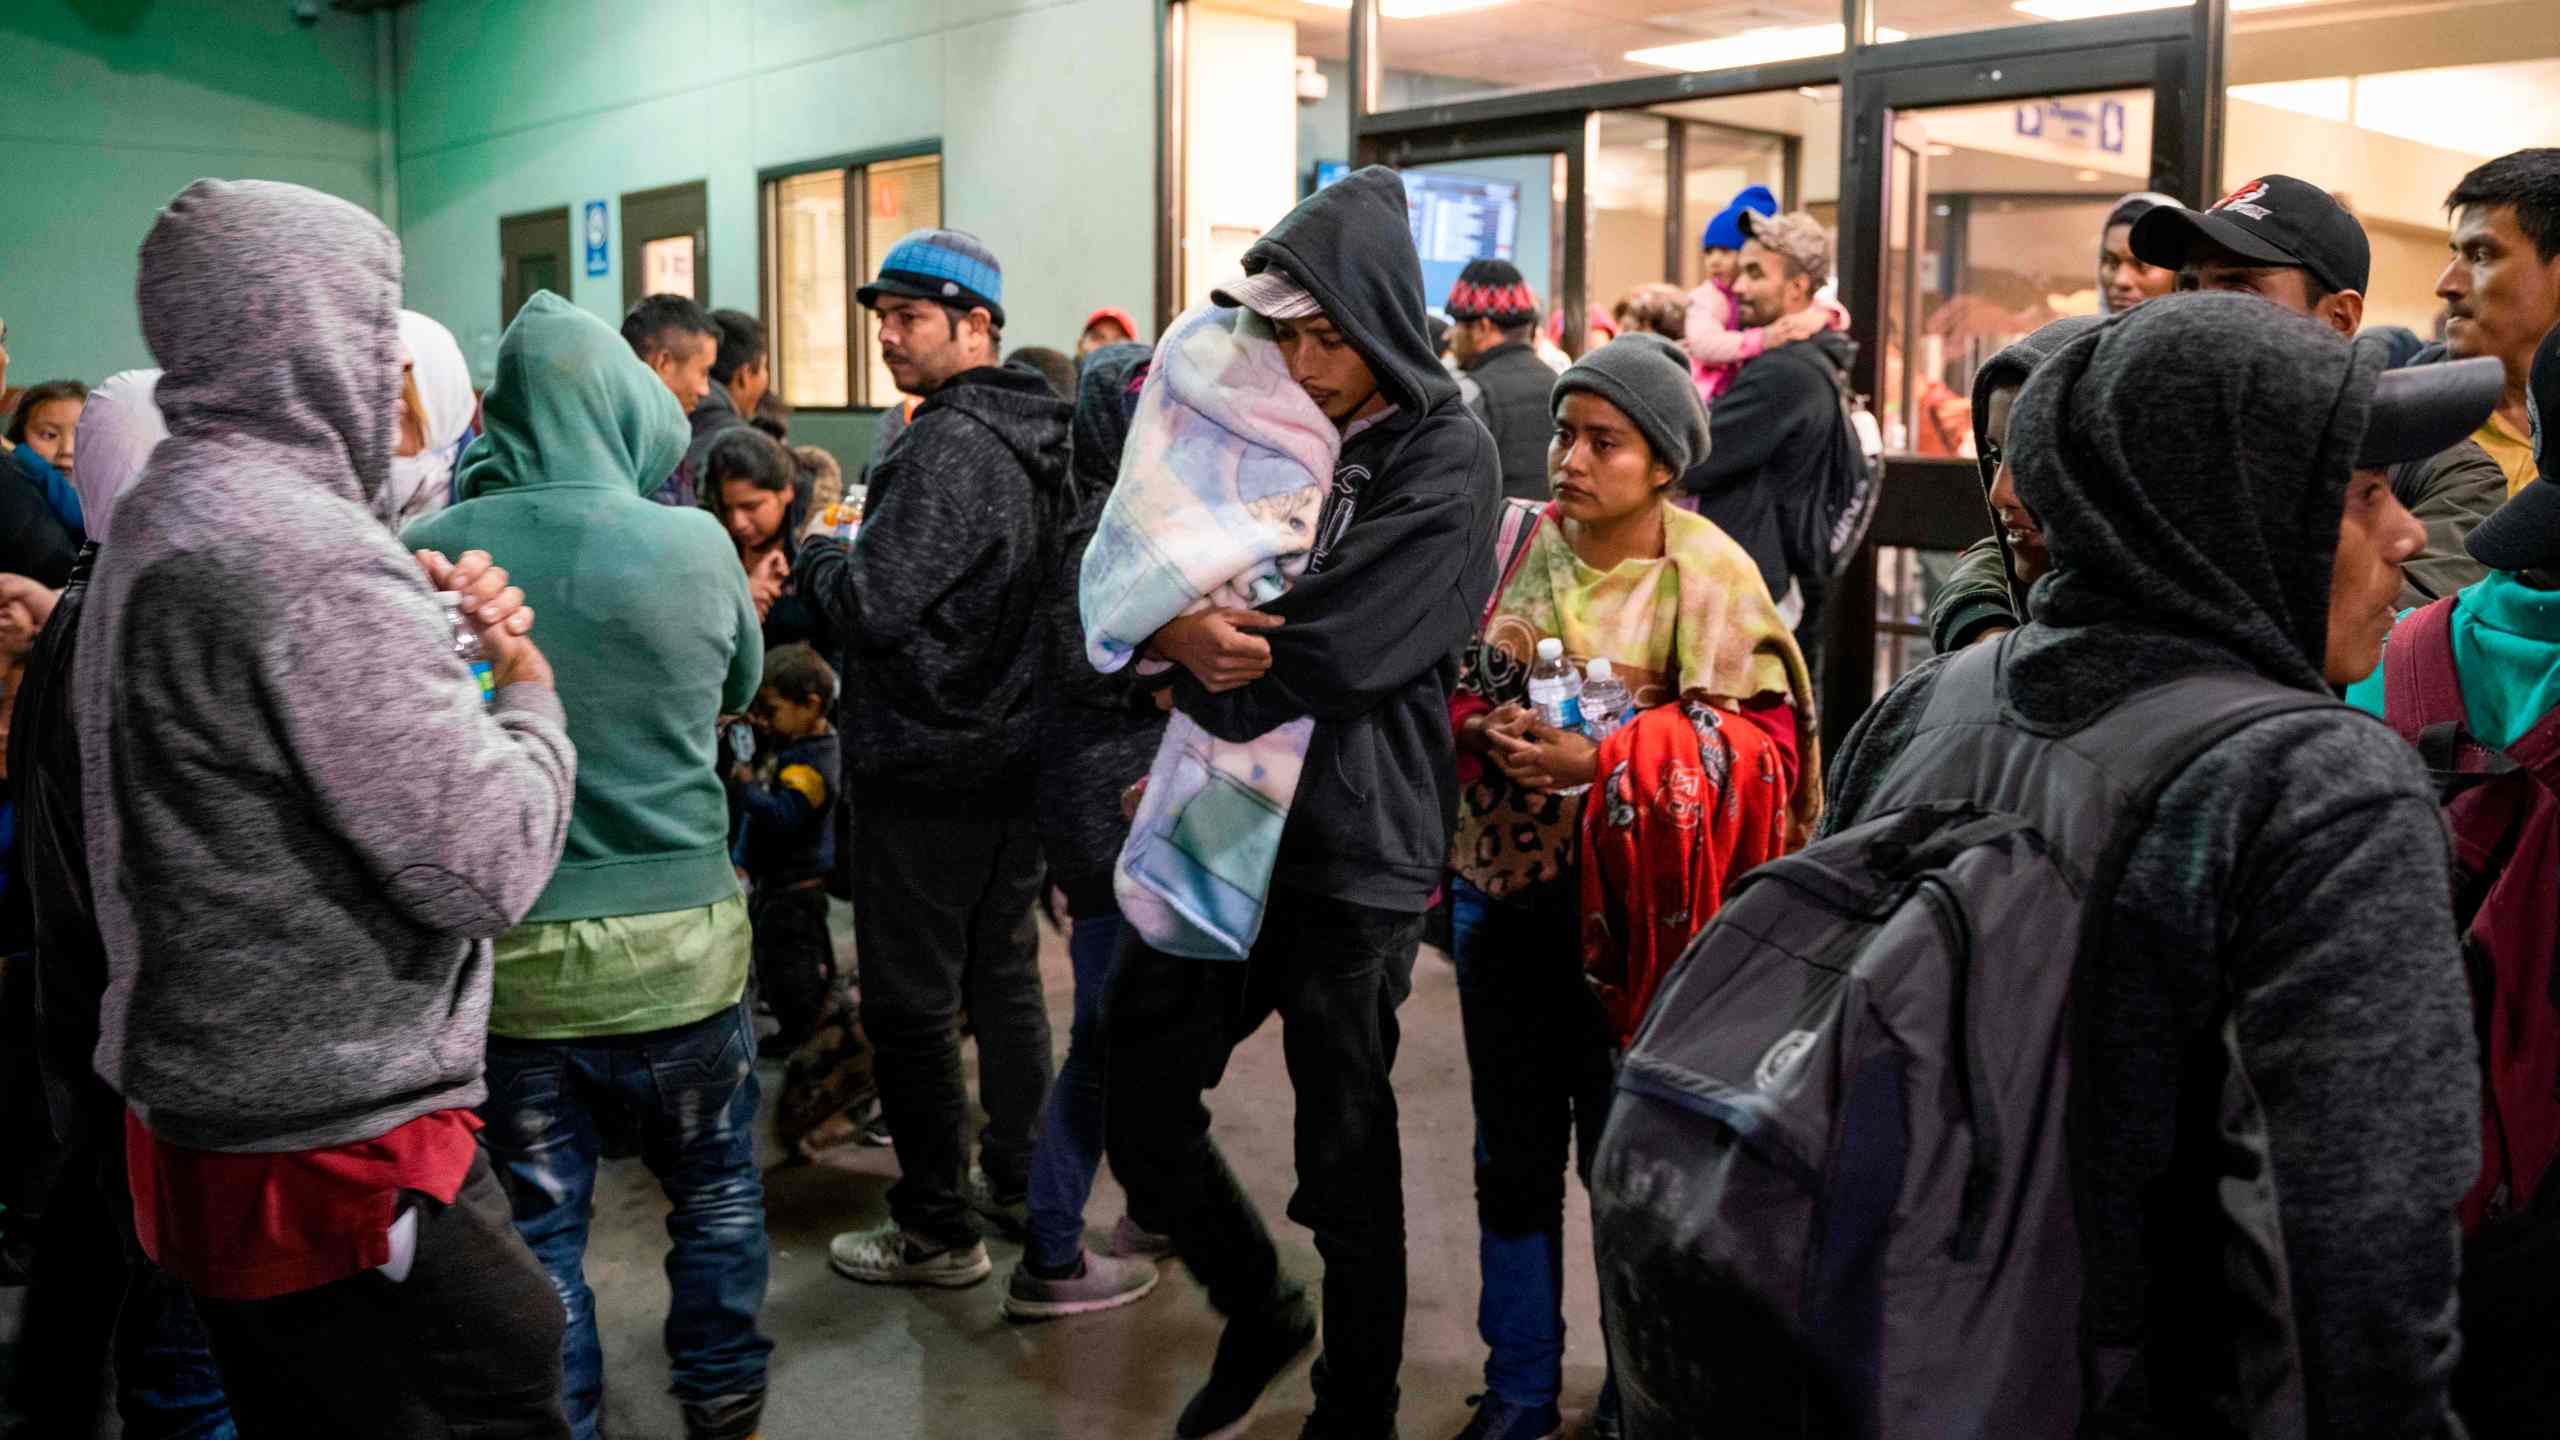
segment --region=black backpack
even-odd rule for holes
[[[1819,438],[1822,453],[1805,472],[1809,493],[1788,498],[1782,511],[1782,539],[1803,603],[1797,634],[1816,638],[1830,583],[1844,573],[1863,547],[1875,516],[1880,493],[1881,431],[1861,399],[1849,390],[1847,374],[1827,355],[1810,347],[1789,347],[1784,351],[1819,372],[1832,389],[1837,421],[1824,428]]]
[[[1659,1440],[1708,1434],[1910,1440],[2069,1436],[2131,1356],[2086,1342],[2079,1329],[2083,1263],[2064,1126],[2071,1066],[2070,995],[2089,916],[2104,913],[2126,857],[2167,785],[2199,754],[2249,723],[2337,702],[2242,672],[2191,676],[2138,694],[2071,734],[2036,733],[1999,698],[2006,642],[1966,650],[1944,666],[1918,728],[1859,824],[1746,875],[1671,973],[1628,1051],[1590,1185],[1607,1334],[1630,1436]]]

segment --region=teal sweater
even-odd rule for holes
[[[2454,655],[2471,734],[2483,743],[2498,748],[2512,744],[2560,704],[2560,592],[2531,588],[2509,573],[2495,571],[2458,593],[2452,624]],[[2384,714],[2388,652],[2383,667],[2347,691],[2347,702],[2378,716]]]
[[[650,914],[709,905],[738,893],[726,852],[727,802],[716,763],[717,719],[751,704],[763,666],[759,625],[733,544],[709,513],[655,504],[646,495],[681,459],[689,435],[679,404],[613,329],[547,291],[529,301],[502,338],[495,379],[483,402],[484,432],[461,460],[458,504],[407,528],[404,543],[453,555],[485,549],[524,591],[536,615],[535,639],[552,665],[580,764],[566,855],[528,922]]]

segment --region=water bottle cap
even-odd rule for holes
[[[1560,660],[1563,654],[1563,646],[1560,638],[1546,637],[1537,641],[1536,654],[1539,661],[1548,662]]]
[[[1613,667],[1611,662],[1606,656],[1592,658],[1586,666],[1586,678],[1593,681],[1606,680],[1613,677]]]

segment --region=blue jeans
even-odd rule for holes
[[[1100,1032],[1103,1005],[1123,922],[1115,909],[1106,914],[1077,917],[1072,923],[1069,945],[1075,987],[1068,1046],[1050,1090],[1032,1158],[1027,1192],[1030,1238],[1025,1257],[1035,1266],[1053,1270],[1073,1265],[1083,1251],[1084,1214],[1103,1155],[1107,1071]]]
[[[603,1364],[592,1295],[583,1268],[599,1154],[633,1144],[668,1196],[670,1310],[664,1331],[678,1401],[698,1403],[764,1391],[771,1342],[757,1331],[769,1260],[760,1170],[754,1158],[754,1130],[759,1098],[753,1025],[744,1001],[705,1020],[659,1032],[558,1041],[489,1039],[483,1137],[508,1191],[517,1229],[550,1278],[566,1310],[563,1387],[566,1412],[575,1440],[593,1440],[601,1404]]]
[[[1476,1124],[1475,1164],[1482,1281],[1478,1329],[1489,1351],[1484,1380],[1491,1394],[1526,1407],[1553,1404],[1560,1393],[1565,1337],[1563,1314],[1563,1227],[1567,1165],[1587,1181],[1610,1101],[1614,1067],[1605,1019],[1582,974],[1576,909],[1564,895],[1531,906],[1495,899],[1464,880],[1452,879],[1452,938]]]

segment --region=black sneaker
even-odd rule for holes
[[[1274,1314],[1250,1320],[1231,1320],[1222,1334],[1208,1381],[1193,1396],[1177,1421],[1176,1434],[1182,1440],[1204,1440],[1245,1420],[1271,1384],[1306,1354],[1316,1340],[1317,1319],[1303,1292],[1293,1293]]]

